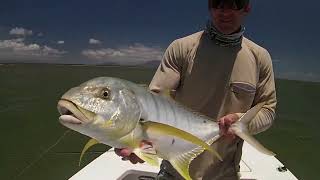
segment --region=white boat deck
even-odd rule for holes
[[[155,167],[147,165],[146,163],[142,164],[138,164],[134,165],[127,161],[123,161],[111,150],[100,156],[69,179],[72,180],[139,180],[152,180],[159,170],[159,167]],[[253,179],[262,180],[298,180],[288,169],[284,168],[284,166],[278,159],[262,154],[246,143],[244,142],[242,159],[240,165],[241,180],[255,180]]]

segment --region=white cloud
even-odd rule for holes
[[[100,44],[103,43],[99,40],[95,40],[97,39],[90,38],[89,40],[89,44]]]
[[[56,44],[64,44],[65,42],[61,40],[56,42],[58,43]]]
[[[24,42],[23,44],[24,39],[22,38],[16,38],[18,39],[6,40],[0,40],[0,48],[18,48],[24,46]]]
[[[62,55],[66,53],[66,51],[61,51],[57,49],[55,49],[45,45],[42,49],[42,55],[47,56],[57,56],[57,57]]]
[[[31,35],[33,34],[32,30],[28,30],[23,28],[19,28],[18,27],[11,29],[9,33],[10,35],[14,35],[25,36]]]
[[[34,43],[30,44],[25,43],[23,38],[17,38],[19,39],[4,40],[0,40],[0,48],[1,52],[4,52],[10,55],[10,57],[20,57],[27,58],[40,57],[53,58],[60,57],[64,54],[68,52],[64,51],[62,51],[46,46],[47,45],[41,46],[39,45]]]
[[[28,52],[34,51],[38,51],[40,50],[40,46],[37,44],[30,44],[28,45],[22,44],[16,47],[14,47],[14,49],[16,52],[20,52],[25,51],[25,52],[30,51]]]
[[[45,35],[41,32],[40,32],[36,35],[40,37],[41,37]]]
[[[116,49],[108,48],[100,49],[96,50],[92,49],[83,50],[81,54],[91,59],[99,60],[103,61],[116,63],[121,64],[137,64],[144,63],[150,61],[161,60],[163,54],[163,50],[161,48],[155,47],[148,47],[142,44],[137,43],[131,46]]]

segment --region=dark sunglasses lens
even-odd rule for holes
[[[237,8],[238,10],[239,8],[239,10],[244,8],[248,3],[248,0],[235,0],[235,1]]]
[[[220,5],[222,1],[223,0],[211,0],[212,3],[211,4],[212,8],[218,8]]]
[[[231,7],[233,7],[233,9],[237,9],[238,10],[242,9],[248,4],[248,0],[211,0],[211,4],[212,8],[221,8],[226,4]]]

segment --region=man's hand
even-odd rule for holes
[[[126,148],[120,149],[115,148],[115,152],[117,155],[122,157],[122,160],[128,160],[133,164],[137,164],[138,162],[141,163],[145,162],[133,153],[132,152],[131,150]]]
[[[229,129],[232,124],[239,120],[239,116],[237,114],[233,113],[234,114],[229,114],[220,118],[218,121],[219,126],[220,130],[220,135],[230,137],[228,138],[234,139],[236,136],[233,131]]]

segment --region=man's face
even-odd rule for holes
[[[210,11],[211,17],[216,28],[221,32],[225,34],[231,34],[239,30],[239,29],[243,22],[246,15],[248,14],[249,10],[242,9],[238,10],[230,3],[223,3],[218,7],[216,8],[210,7]]]

